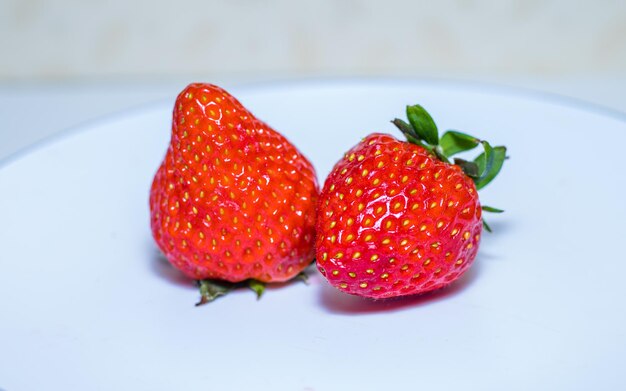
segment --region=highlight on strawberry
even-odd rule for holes
[[[155,241],[170,263],[191,279],[197,280],[201,295],[200,304],[211,301],[239,286],[248,286],[260,297],[267,283],[287,281],[298,277],[305,278],[303,271],[314,259],[315,211],[319,190],[313,166],[286,138],[250,113],[240,102],[222,88],[209,84],[196,83],[188,86],[177,97],[173,113],[171,140],[164,159],[154,178],[150,193],[151,228]]]
[[[502,213],[500,209],[481,205],[477,191],[491,182],[500,171],[506,158],[506,147],[500,146],[492,147],[489,142],[461,132],[450,130],[439,137],[436,123],[421,105],[413,105],[406,108],[407,121],[399,119],[392,120],[408,140],[401,141],[387,134],[374,133],[366,137],[354,147],[336,164],[326,180],[319,199],[317,220],[316,257],[318,269],[331,285],[346,293],[372,298],[387,298],[425,293],[444,287],[457,279],[470,268],[477,254],[483,227],[490,232],[490,227],[483,219],[483,212]],[[482,145],[482,151],[473,161],[452,156],[474,149]]]

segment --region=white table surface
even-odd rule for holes
[[[76,126],[101,117],[161,100],[172,99],[187,83],[201,79],[180,77],[175,80],[159,81],[95,81],[31,83],[0,83],[0,163],[21,154],[29,152],[31,145]],[[527,76],[505,77],[484,76],[458,77],[445,80],[457,80],[464,83],[469,81],[498,86],[520,88],[559,95],[615,111],[626,112],[626,75],[620,76],[593,75],[563,76],[556,75],[547,77]],[[203,77],[203,81],[209,81],[226,87],[249,83],[268,82],[268,78],[242,77],[237,79],[220,77],[212,78]]]
[[[497,233],[485,236],[480,258],[460,287],[426,297],[374,304],[335,291],[314,272],[309,287],[298,283],[291,289],[271,288],[260,303],[243,291],[200,310],[191,305],[198,294],[191,282],[182,282],[163,261],[151,241],[146,193],[167,141],[170,103],[166,102],[122,119],[107,121],[0,169],[0,186],[5,202],[0,202],[0,241],[3,245],[0,271],[0,389],[12,390],[169,390],[181,388],[203,390],[348,390],[371,391],[403,389],[452,390],[626,390],[622,367],[626,359],[626,287],[623,283],[626,265],[620,257],[626,204],[613,201],[626,191],[626,183],[620,180],[621,157],[617,154],[596,154],[593,164],[580,164],[564,157],[595,147],[592,134],[618,145],[626,143],[625,121],[572,107],[576,103],[552,104],[522,96],[414,83],[398,89],[398,82],[351,86],[307,83],[299,88],[239,90],[238,95],[303,149],[323,178],[338,156],[372,124],[389,126],[386,119],[419,92],[433,113],[458,113],[462,129],[480,129],[481,136],[511,146],[512,157],[500,179],[483,193],[489,204],[507,207],[507,213],[492,223]]]

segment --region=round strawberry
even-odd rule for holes
[[[506,147],[492,147],[486,142],[460,132],[448,131],[439,139],[436,124],[420,105],[406,107],[409,123],[398,119],[392,121],[407,136],[408,142],[383,134],[371,134],[349,151],[335,166],[326,181],[319,200],[317,224],[316,255],[318,269],[332,285],[350,294],[374,298],[386,298],[423,293],[443,287],[457,279],[470,267],[477,253],[483,224],[481,211],[502,212],[492,207],[481,207],[477,191],[491,181],[499,171],[505,158]],[[473,161],[457,159],[453,165],[447,157],[472,149],[480,144],[484,145],[484,152]]]
[[[191,84],[178,95],[174,108],[171,141],[163,162],[154,178],[150,194],[151,225],[154,239],[169,261],[191,279],[203,280],[201,286],[204,302],[224,293],[232,285],[213,283],[206,280],[221,280],[231,282],[250,281],[252,287],[260,294],[262,283],[286,281],[298,275],[310,264],[314,256],[315,220],[315,209],[318,193],[315,171],[310,162],[284,137],[256,118],[231,95],[219,87],[208,84]]]

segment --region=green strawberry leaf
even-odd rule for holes
[[[491,228],[485,220],[483,218],[482,223],[484,228],[487,232],[491,233],[493,232]]]
[[[195,305],[197,306],[205,304],[213,301],[219,297],[225,295],[231,291],[235,286],[235,284],[224,281],[221,281],[205,279],[196,281],[200,291],[201,297],[200,301]]]
[[[479,174],[479,167],[476,163],[468,161],[463,159],[457,158],[454,159],[454,164],[455,164],[461,167],[461,168],[465,174],[472,178],[478,178]]]
[[[421,105],[415,105],[411,106],[407,106],[406,111],[407,117],[412,127],[419,138],[431,145],[435,146],[439,144],[439,140],[437,127],[434,121],[427,111]]]
[[[495,147],[491,147],[488,142],[482,141],[485,151],[478,156],[474,161],[478,165],[479,173],[479,177],[475,179],[475,183],[478,190],[482,189],[494,179],[500,171],[506,157],[506,147],[502,146]]]
[[[249,279],[248,282],[248,288],[249,288],[256,293],[257,299],[258,300],[260,299],[264,292],[266,287],[266,283],[253,279]]]
[[[441,138],[439,144],[445,156],[449,157],[461,152],[468,151],[474,148],[479,145],[481,140],[472,136],[468,135],[464,133],[452,130],[448,130]]]
[[[495,213],[503,213],[504,211],[504,210],[489,206],[483,205],[482,206],[482,210],[486,212]]]
[[[400,119],[397,118],[390,122],[392,122],[405,136],[410,143],[418,145],[423,146],[418,135],[415,132],[415,131],[411,125]]]
[[[486,141],[482,141],[483,149],[484,147],[484,152],[479,155],[474,161],[478,165],[479,169],[479,179],[483,179],[491,169],[493,165],[494,158],[493,149],[490,144]]]
[[[256,293],[257,300],[261,298],[266,289],[267,283],[254,279],[250,279],[236,283],[220,280],[204,279],[206,280],[197,280],[196,283],[199,288],[201,296],[200,300],[195,306],[199,306],[213,301],[219,297],[227,294],[234,289],[246,288],[250,289]],[[308,285],[308,276],[304,270],[290,280],[289,282],[300,280]],[[316,261],[314,258],[312,264]]]

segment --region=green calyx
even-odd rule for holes
[[[209,279],[196,281],[201,295],[200,301],[195,305],[198,306],[211,302],[220,297],[226,295],[235,289],[245,287],[251,289],[257,295],[257,301],[261,297],[265,290],[266,285],[265,283],[254,279],[250,279],[236,283],[221,280]]]
[[[427,111],[420,105],[406,106],[406,114],[408,122],[397,118],[391,121],[405,136],[408,142],[424,147],[442,161],[454,164],[460,167],[466,175],[472,179],[477,189],[481,189],[488,185],[498,174],[507,158],[505,146],[497,146],[493,147],[486,141],[470,135],[454,130],[448,130],[440,137],[436,123]],[[473,159],[469,160],[458,158],[450,159],[458,153],[470,151],[479,146],[482,146],[483,152]],[[483,211],[498,213],[503,212],[497,208],[483,207]],[[485,229],[491,233],[490,227],[483,221]]]
[[[452,156],[462,152],[470,151],[482,144],[483,152],[471,161],[458,158],[454,158],[454,164],[458,165],[474,182],[478,190],[491,182],[499,173],[506,158],[506,147],[502,146],[493,147],[486,141],[470,135],[454,130],[448,130],[439,138],[437,125],[428,112],[420,104],[406,107],[407,122],[400,119],[395,119],[391,122],[397,126],[409,142],[424,147],[434,154],[441,160],[449,163]]]
[[[235,283],[223,280],[209,279],[202,280],[197,280],[196,283],[199,289],[201,297],[199,302],[195,304],[198,306],[209,303],[222,296],[224,296],[236,289],[243,288],[247,288],[251,290],[256,294],[257,300],[261,298],[266,288],[267,283],[254,279],[250,279],[240,282]],[[298,280],[308,284],[308,275],[303,271],[297,275],[290,281],[294,281]]]

